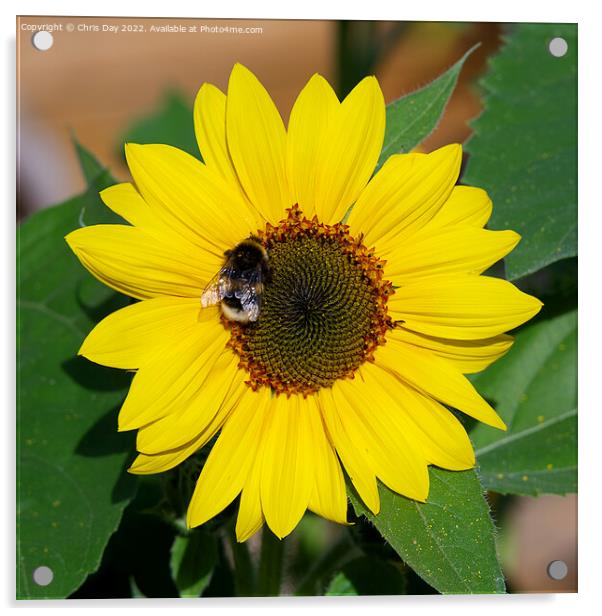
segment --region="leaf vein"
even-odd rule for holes
[[[488,453],[515,441],[540,431],[573,416],[576,416],[577,410],[572,408],[571,410],[555,417],[549,420],[515,433],[510,434],[508,437],[495,441],[478,449],[475,453],[477,457]]]

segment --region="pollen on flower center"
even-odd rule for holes
[[[240,366],[250,373],[249,385],[255,389],[266,385],[279,393],[308,395],[323,387],[329,387],[338,379],[350,377],[363,362],[371,360],[376,347],[384,343],[386,331],[393,325],[387,314],[387,298],[393,291],[390,282],[383,280],[383,262],[362,244],[361,239],[351,237],[345,224],[327,225],[305,218],[298,206],[289,209],[288,217],[275,226],[269,225],[257,234],[268,252],[272,279],[264,288],[259,319],[247,325],[231,322],[226,323],[231,329],[230,345],[240,357]]]

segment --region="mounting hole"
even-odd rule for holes
[[[48,586],[52,581],[54,576],[53,572],[49,567],[45,566],[40,566],[35,569],[33,573],[33,579],[36,584],[40,586]]]
[[[568,47],[568,43],[564,38],[560,37],[556,37],[550,41],[549,46],[549,51],[553,56],[558,57],[563,57],[567,53]]]
[[[33,35],[32,40],[33,45],[37,50],[42,51],[46,51],[52,47],[54,41],[53,36],[50,31],[38,31]]]
[[[568,572],[568,566],[564,561],[560,560],[556,560],[549,563],[547,570],[549,577],[555,580],[563,580],[567,576]]]

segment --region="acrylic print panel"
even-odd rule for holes
[[[21,599],[329,595],[477,594],[576,591],[576,326],[576,86],[577,30],[575,24],[534,24],[239,20],[26,16],[17,19],[18,141],[18,224],[17,597]]]

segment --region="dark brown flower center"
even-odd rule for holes
[[[304,217],[296,205],[289,210],[289,216],[276,226],[269,225],[257,234],[268,254],[272,279],[264,287],[259,318],[255,322],[244,325],[234,322],[226,323],[231,329],[230,345],[240,357],[240,366],[250,373],[250,387],[268,386],[278,393],[309,395],[324,387],[329,387],[338,379],[352,377],[356,369],[364,362],[372,359],[375,348],[384,343],[386,331],[393,325],[386,308],[388,296],[393,293],[391,283],[383,279],[383,263],[357,239],[350,237],[346,224],[326,225]]]

